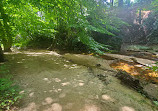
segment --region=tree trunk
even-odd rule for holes
[[[4,57],[3,52],[0,44],[0,62],[4,62]]]
[[[131,4],[130,0],[126,0],[126,3],[129,8]]]
[[[123,0],[118,0],[118,7],[123,7]]]
[[[141,10],[143,9],[139,9],[139,24],[141,25],[142,18],[141,17]]]
[[[113,6],[114,2],[114,0],[110,0],[111,6]]]

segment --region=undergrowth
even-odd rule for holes
[[[0,111],[6,110],[10,110],[12,107],[18,103],[22,96],[22,95],[19,94],[20,90],[18,86],[18,85],[15,84],[13,80],[11,75],[9,73],[8,66],[4,65],[5,64],[0,64]]]

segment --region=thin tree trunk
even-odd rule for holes
[[[3,52],[1,47],[1,43],[0,46],[0,62],[4,62],[4,57]]]
[[[114,4],[114,0],[110,0],[111,6],[115,5]]]
[[[141,25],[142,18],[141,17],[141,10],[143,9],[139,9],[139,24]]]
[[[130,0],[126,0],[126,3],[129,8],[131,4]]]
[[[118,7],[123,7],[123,0],[118,0]]]

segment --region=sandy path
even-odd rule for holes
[[[101,73],[106,75],[109,82],[108,85],[105,84],[91,73],[87,67],[75,64],[65,59],[61,56],[54,52],[48,52],[25,52],[18,54],[6,54],[6,55],[10,62],[6,63],[11,65],[11,71],[16,81],[20,85],[22,89],[21,93],[25,93],[24,97],[19,105],[19,111],[156,111],[156,110],[148,99],[146,99],[138,93],[120,84],[120,81],[113,77],[107,74],[109,73],[98,69],[96,72]]]

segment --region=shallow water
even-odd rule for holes
[[[37,52],[29,52],[15,53],[11,53],[5,54],[10,61],[5,64],[10,64],[11,68],[10,70],[13,75],[15,80],[20,86],[22,90],[21,93],[25,94],[24,98],[21,101],[17,110],[22,111],[156,111],[156,109],[151,103],[148,99],[146,99],[140,94],[125,86],[121,85],[119,80],[112,76],[110,72],[101,70],[93,67],[92,70],[94,71],[90,71],[89,68],[84,65],[88,60],[87,58],[85,63],[83,54],[81,59],[80,57],[78,61],[83,60],[83,64],[77,64],[64,58],[60,55],[54,52],[42,51]],[[101,74],[106,75],[106,82],[102,81],[94,75]],[[98,61],[96,58],[93,61],[94,64],[96,59],[97,63]],[[92,61],[93,57],[92,59],[88,61]]]

